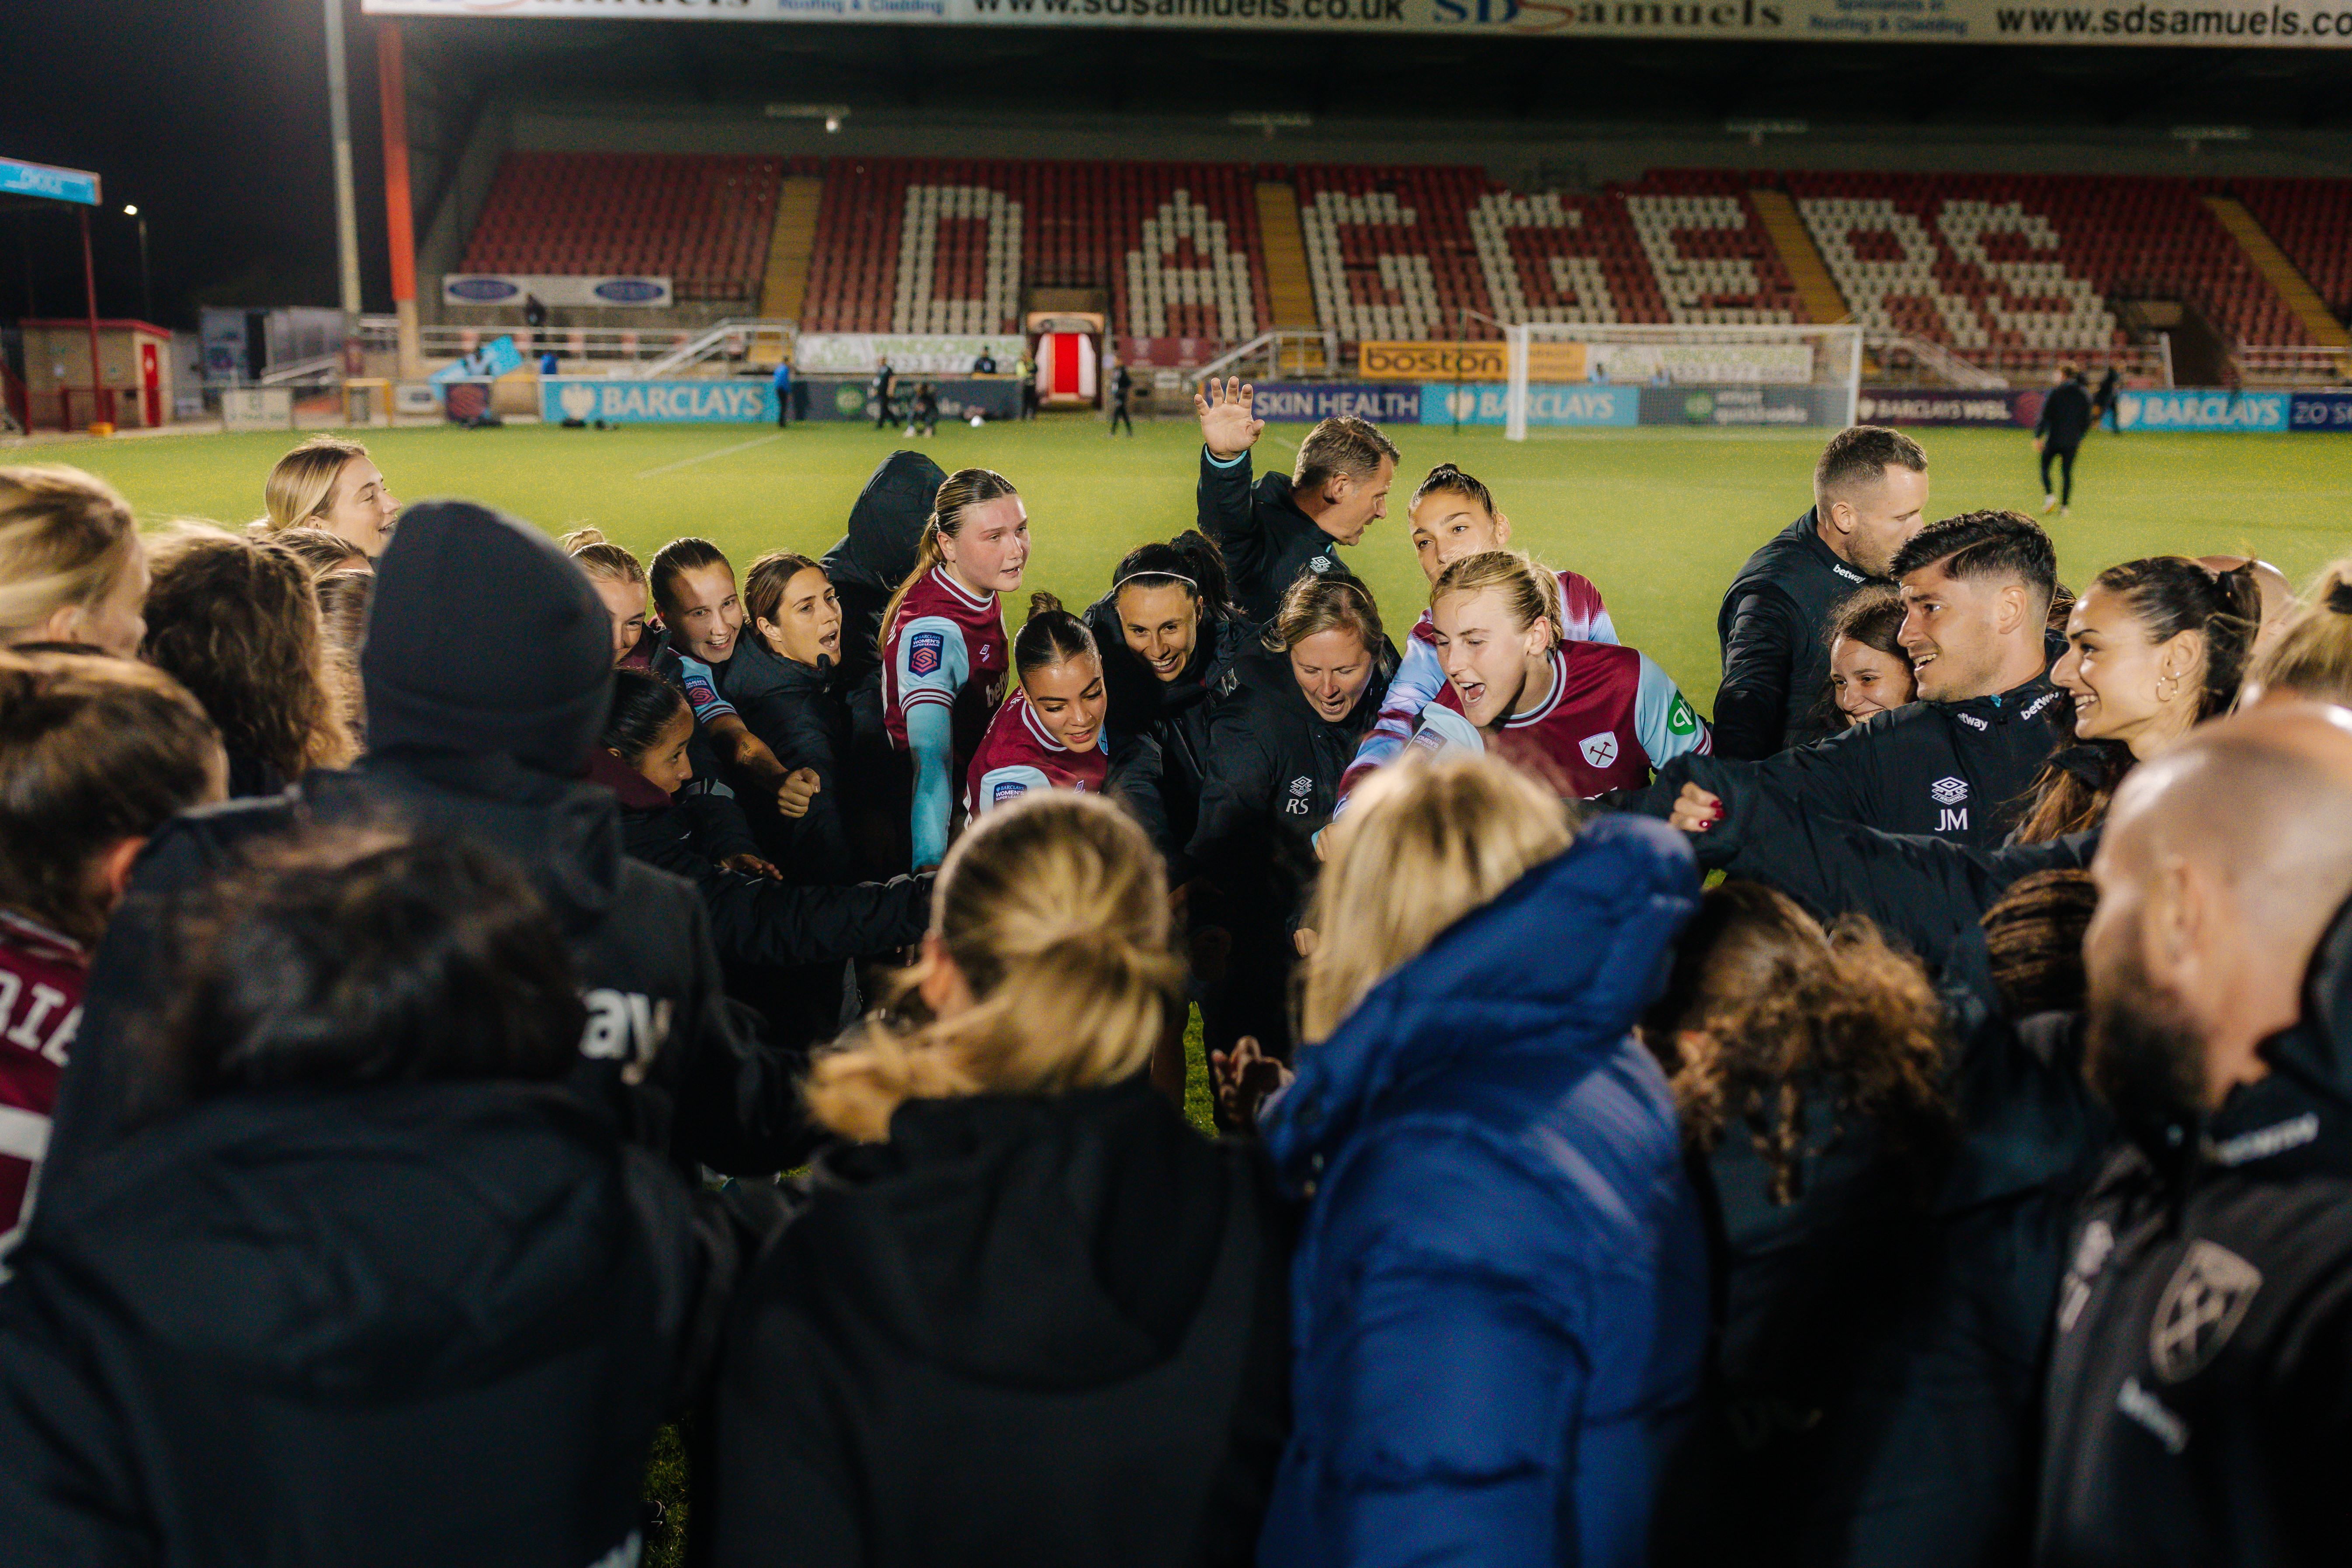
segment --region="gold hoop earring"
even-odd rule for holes
[[[2157,700],[2161,703],[2168,703],[2178,699],[2180,688],[2180,678],[2175,675],[2160,678],[2156,689]],[[2166,689],[2166,682],[2169,682],[2170,689]]]

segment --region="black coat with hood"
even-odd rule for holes
[[[1815,510],[1810,510],[1753,552],[1725,593],[1717,623],[1723,666],[1713,717],[1714,755],[1726,759],[1756,760],[1821,740],[1830,731],[1823,700],[1831,675],[1827,637],[1829,620],[1841,601],[1874,580],[1836,554],[1821,538]]]
[[[341,1568],[471,1563],[567,1568],[636,1562],[645,1460],[656,1428],[680,1405],[716,1309],[695,1198],[599,1109],[557,1086],[473,1081],[235,1092],[206,1100],[138,1135],[45,1195],[0,1300],[0,1563],[14,1568],[332,1563]]]
[[[744,1279],[722,1356],[694,1521],[719,1568],[787,1562],[811,1568],[920,1568],[933,1564],[1052,1563],[1060,1568],[1153,1568],[1249,1563],[1287,1424],[1286,1212],[1255,1149],[1205,1142],[1142,1080],[1063,1095],[908,1101],[894,1114],[887,1143],[836,1149],[812,1172],[805,1205]]]
[[[820,561],[838,596],[843,618],[841,678],[852,694],[869,687],[875,689],[878,726],[879,648],[884,608],[915,567],[922,532],[931,516],[945,472],[925,453],[901,449],[886,458],[869,476],[854,504],[845,534]]]
[[[462,836],[512,858],[562,926],[590,1013],[577,1079],[645,1142],[679,1163],[752,1174],[783,1168],[803,1136],[790,1061],[760,1038],[754,1019],[727,999],[704,906],[692,886],[628,857],[616,798],[582,777],[606,716],[611,683],[610,620],[583,574],[538,530],[468,502],[425,502],[408,509],[380,565],[361,663],[374,752],[351,772],[315,772],[283,797],[192,811],[152,837],[94,962],[82,1026],[63,1080],[43,1178],[49,1189],[169,1103],[169,1089],[138,1058],[144,1024],[172,993],[168,933],[173,893],[205,884],[258,843],[312,823],[360,824],[381,820]],[[453,659],[446,628],[497,621],[515,632],[510,647],[538,655],[490,661]]]
[[[2235,1089],[2210,1117],[2137,1125],[2083,1207],[2063,1294],[2056,1307],[2057,1346],[2049,1385],[2036,1560],[2046,1567],[2314,1568],[2344,1563],[2352,1535],[2352,1497],[2343,1480],[2352,1463],[2352,905],[2346,906],[2318,946],[2306,978],[2301,1020],[2259,1047],[2268,1076]]]

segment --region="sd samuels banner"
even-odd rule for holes
[[[491,17],[1184,28],[1206,30],[1301,30],[1536,37],[1615,37],[1976,44],[2279,47],[2352,47],[2352,0],[2228,0],[2221,4],[2032,5],[1997,0],[362,0],[370,14]]]

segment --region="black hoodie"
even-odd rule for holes
[[[1162,682],[1127,645],[1112,595],[1107,594],[1084,613],[1102,654],[1108,703],[1105,724],[1110,758],[1108,787],[1139,816],[1169,865],[1171,881],[1181,884],[1191,875],[1185,854],[1197,825],[1209,711],[1217,688],[1234,663],[1259,645],[1255,629],[1227,615],[1204,622],[1190,658],[1174,680]]]
[[[720,1396],[697,1479],[712,1478],[694,1516],[714,1563],[912,1568],[934,1564],[1053,1563],[1059,1568],[1152,1568],[1249,1563],[1286,1424],[1286,1230],[1270,1174],[1255,1149],[1205,1143],[1142,1080],[1055,1097],[908,1101],[895,1114],[887,1144],[837,1150],[813,1172],[807,1205],[755,1266],[740,1293],[716,1385]]]
[[[469,1082],[236,1092],[208,1100],[129,1142],[43,1199],[0,1304],[0,1565],[333,1563],[341,1568],[471,1563],[569,1568],[635,1562],[643,1465],[656,1428],[681,1399],[705,1302],[694,1202],[673,1176],[579,1098],[550,1085]]]
[[[609,701],[610,631],[587,579],[537,531],[464,503],[423,503],[407,510],[380,567],[366,659],[372,731],[383,748],[349,773],[314,772],[284,797],[196,810],[169,823],[152,838],[94,962],[83,1023],[62,1086],[43,1179],[54,1190],[81,1164],[170,1103],[170,1091],[137,1058],[144,1022],[172,995],[170,934],[175,896],[200,889],[255,843],[308,824],[385,821],[464,836],[511,858],[562,924],[591,1015],[577,1077],[648,1144],[690,1171],[696,1163],[735,1173],[774,1172],[796,1150],[802,1124],[789,1061],[761,1040],[751,1016],[727,1001],[706,915],[694,889],[625,855],[617,801],[608,790],[545,771],[559,756],[583,772]],[[437,608],[489,563],[509,622],[551,627],[512,644],[545,658],[509,658],[496,675],[467,684],[446,673],[449,652]],[[430,743],[427,729],[454,742],[515,733],[541,763],[497,751],[466,754]],[[518,704],[505,721],[493,703],[504,698]]]
[[[2345,906],[2318,946],[2307,975],[2302,1019],[2260,1047],[2269,1076],[2234,1089],[2210,1118],[2137,1127],[2083,1207],[2064,1290],[2056,1307],[2057,1345],[2049,1384],[2036,1561],[2051,1568],[2132,1563],[2137,1568],[2289,1568],[2344,1563],[2352,1535],[2352,1497],[2343,1480],[2352,1463],[2352,904]]]
[[[915,568],[922,531],[934,510],[938,489],[947,476],[938,464],[923,453],[901,449],[885,458],[867,479],[852,508],[845,533],[820,562],[839,597],[842,613],[842,679],[852,690],[878,681],[882,615],[887,602]]]

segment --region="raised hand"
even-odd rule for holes
[[[1254,388],[1234,376],[1220,388],[1213,379],[1205,387],[1206,395],[1196,392],[1194,402],[1204,444],[1213,457],[1227,460],[1249,450],[1265,428],[1265,422],[1253,417]]]
[[[1264,1055],[1255,1037],[1244,1037],[1237,1040],[1232,1052],[1210,1052],[1210,1064],[1217,1100],[1229,1125],[1254,1132],[1258,1112],[1267,1099],[1290,1082],[1294,1073],[1280,1062]]]

